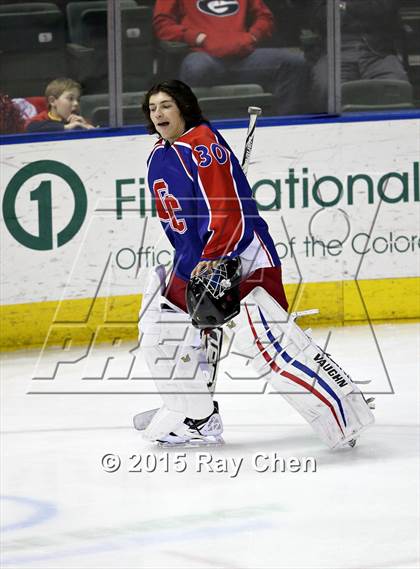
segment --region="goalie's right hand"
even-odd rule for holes
[[[220,260],[214,260],[212,261],[200,261],[196,266],[191,273],[191,277],[194,277],[202,273],[209,272],[211,272],[220,262]]]

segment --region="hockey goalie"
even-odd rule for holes
[[[212,401],[223,336],[228,336],[232,350],[245,356],[261,378],[268,381],[311,426],[323,442],[331,449],[354,445],[359,435],[375,421],[372,413],[373,399],[366,399],[352,378],[321,348],[296,324],[296,315],[288,313],[263,286],[255,286],[245,297],[240,295],[241,261],[237,258],[224,260],[211,270],[207,270],[191,278],[186,289],[187,314],[167,301],[163,295],[166,285],[164,267],[155,268],[144,300],[145,306],[140,323],[143,330],[139,343],[163,401],[161,409],[140,413],[134,417],[134,427],[144,431],[144,438],[164,446],[194,446],[222,443],[223,426],[217,403]]]

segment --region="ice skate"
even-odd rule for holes
[[[224,444],[224,441],[222,437],[223,427],[221,416],[220,416],[217,402],[214,402],[214,409],[212,414],[203,419],[194,419],[186,418],[181,426],[175,432],[171,432],[167,435],[157,440],[158,446],[163,447],[190,447],[207,446],[211,445],[216,446]]]

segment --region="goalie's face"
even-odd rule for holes
[[[172,143],[184,133],[186,126],[185,121],[176,102],[171,96],[164,92],[160,92],[155,94],[151,95],[149,102],[149,107],[150,117],[157,131],[161,137],[171,143]]]

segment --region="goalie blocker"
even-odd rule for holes
[[[370,408],[362,393],[347,373],[300,328],[296,324],[292,315],[288,314],[272,296],[264,288],[256,287],[243,301],[240,314],[231,321],[226,329],[226,334],[234,336],[232,349],[249,357],[254,368],[260,376],[268,379],[270,383],[301,415],[313,428],[322,440],[332,449],[348,444],[352,446],[362,431],[374,423],[374,418]]]

